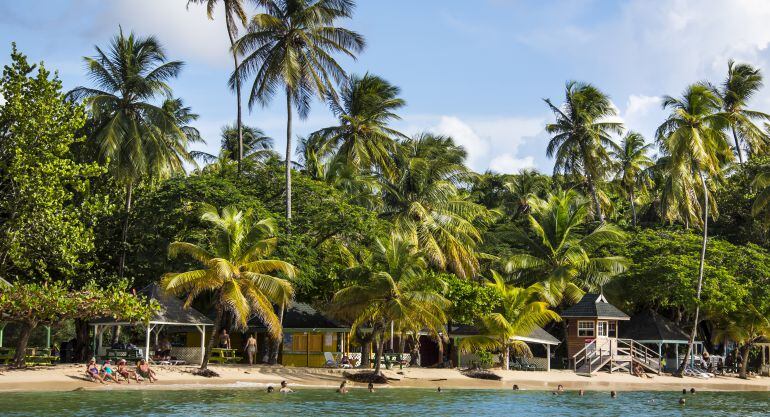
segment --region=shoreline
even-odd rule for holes
[[[103,385],[84,380],[85,366],[80,364],[62,364],[51,366],[16,370],[0,367],[0,392],[25,392],[91,390],[98,391],[125,390],[248,389],[263,389],[270,385],[276,386],[285,379],[291,387],[308,388],[336,388],[344,378],[342,369],[303,368],[257,365],[214,365],[209,368],[220,374],[220,378],[206,378],[190,374],[196,366],[154,366],[160,381],[153,383],[110,383]],[[743,380],[733,377],[720,376],[707,380],[692,378],[678,378],[663,374],[643,379],[624,373],[598,373],[591,377],[577,375],[570,370],[553,370],[549,372],[507,371],[492,370],[504,378],[500,381],[468,378],[455,369],[405,368],[384,371],[385,375],[392,380],[387,385],[377,385],[378,389],[404,388],[449,389],[491,389],[510,390],[515,383],[523,390],[552,391],[560,384],[568,391],[583,389],[587,391],[677,391],[693,388],[699,391],[770,391],[770,378],[760,377]],[[365,388],[367,384],[348,382],[351,388]]]

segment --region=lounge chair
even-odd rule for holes
[[[325,362],[324,367],[335,368],[351,368],[351,364],[342,364],[340,363],[336,360],[331,352],[323,352],[324,354]]]

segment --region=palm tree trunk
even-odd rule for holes
[[[741,358],[741,363],[739,371],[739,378],[747,379],[747,368],[749,357],[750,347],[751,345],[747,343],[740,348]]]
[[[731,126],[732,133],[734,140],[736,150],[740,165],[744,163],[743,158],[742,151],[740,147],[739,139],[738,139],[736,130],[735,129],[735,125]]]
[[[237,119],[236,123],[238,135],[238,161],[237,170],[239,176],[242,171],[243,149],[242,122],[241,93],[240,79],[236,76],[235,79],[235,85],[237,101]],[[237,53],[234,49],[235,40],[233,32],[228,27],[228,35],[230,40],[235,70],[237,73],[238,65]]]
[[[282,340],[279,338],[274,338],[273,345],[271,350],[271,354],[269,363],[272,365],[276,365],[278,362],[278,358],[281,344]],[[285,306],[282,302],[280,310],[279,321],[281,328],[283,328],[282,324],[284,316]]]
[[[602,223],[606,222],[605,221],[600,204],[597,191],[593,182],[593,180],[589,175],[588,180],[588,185],[589,191],[592,197],[594,208],[594,214],[595,218]]]
[[[504,350],[503,367],[504,370],[509,370],[510,368],[510,346],[506,345]]]
[[[382,355],[384,347],[384,338],[381,333],[375,336],[376,349],[375,352],[375,363],[374,374],[381,375],[380,366],[381,368]]]
[[[133,184],[129,183],[126,187],[126,191],[125,208],[126,213],[122,230],[122,239],[121,237],[122,248],[121,255],[119,263],[119,278],[123,278],[124,274],[126,258],[127,254],[127,237],[129,226],[130,215],[132,203]]]
[[[292,151],[291,144],[292,117],[291,96],[291,92],[287,86],[286,94],[287,114],[286,150],[285,172],[286,180],[286,206],[287,234],[291,236],[292,201],[291,203],[291,155]]]
[[[207,367],[212,350],[218,342],[219,336],[221,329],[221,324],[223,317],[223,311],[221,306],[217,304],[216,310],[216,314],[213,328],[213,332],[206,346],[203,360],[199,369],[203,370],[207,369]]]
[[[704,218],[702,244],[700,258],[698,282],[696,296],[696,307],[692,330],[690,336],[686,353],[676,373],[676,376],[682,376],[686,365],[691,354],[697,331],[699,320],[700,305],[705,261],[706,252],[708,237],[708,218],[709,212],[708,191],[706,181],[702,172],[699,172],[704,194]]]
[[[25,365],[26,348],[27,348],[30,336],[32,332],[37,326],[37,322],[32,322],[28,323],[21,323],[20,329],[20,333],[19,338],[17,342],[16,352],[14,358],[14,366],[18,368],[24,367]]]
[[[633,226],[636,227],[637,225],[637,214],[635,204],[635,196],[633,188],[632,188],[630,192],[630,202],[632,210],[633,222]]]

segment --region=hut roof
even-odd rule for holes
[[[608,303],[604,295],[587,293],[578,303],[567,309],[561,315],[561,317],[572,318],[604,318],[620,320],[629,320],[629,316],[624,313],[612,304]]]
[[[513,339],[526,342],[547,344],[552,345],[557,345],[561,342],[541,327],[537,327],[526,336],[517,336]],[[479,335],[480,331],[476,326],[468,325],[460,325],[452,328],[450,332],[450,336],[468,336]]]
[[[651,310],[646,310],[632,316],[628,324],[624,325],[620,330],[620,336],[623,338],[633,339],[639,341],[661,342],[665,341],[672,342],[682,342],[686,343],[689,339],[689,335],[671,321]]]
[[[160,324],[183,325],[202,325],[204,326],[213,325],[213,321],[192,307],[188,308],[184,308],[184,304],[181,300],[174,296],[163,292],[157,284],[150,284],[138,292],[140,294],[157,301],[161,306],[160,310],[150,321],[150,323]],[[102,324],[119,323],[115,319],[108,317],[106,318],[101,318],[89,321],[92,324]]]
[[[316,310],[308,304],[296,302],[291,302],[284,313],[283,324],[283,329],[306,330],[326,330],[345,331],[350,329],[350,327],[342,324]],[[260,319],[256,317],[249,320],[249,328],[262,329],[266,328]]]

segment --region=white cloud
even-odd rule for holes
[[[535,168],[534,156],[527,156],[523,158],[516,158],[507,152],[492,159],[489,164],[489,169],[495,172],[508,174],[517,173],[523,169],[530,169]]]

